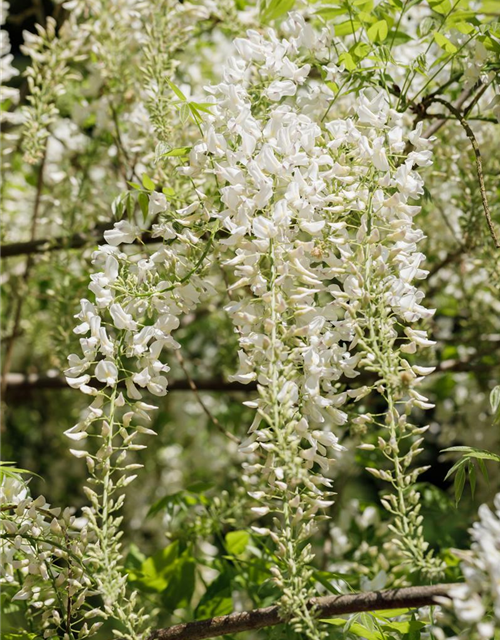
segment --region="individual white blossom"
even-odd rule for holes
[[[493,510],[486,504],[481,505],[478,512],[479,519],[473,525],[470,531],[472,539],[471,551],[467,552],[456,552],[463,557],[462,569],[465,580],[464,584],[458,585],[450,591],[456,616],[470,632],[475,631],[480,640],[489,640],[494,637],[494,632],[500,623],[500,493],[495,496]]]

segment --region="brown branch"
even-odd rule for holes
[[[454,103],[454,109],[459,110],[473,93],[477,87],[477,85],[463,90],[460,95]],[[446,124],[447,120],[445,119],[441,119],[432,124],[421,136],[427,139],[433,136],[440,128]],[[423,99],[421,105],[422,103],[424,109],[433,101],[443,101],[437,96],[433,94]]]
[[[416,114],[416,118],[412,125],[414,129],[420,121],[437,117],[438,119],[432,124],[422,133],[422,137],[426,139],[430,138],[445,125],[448,120],[446,118],[439,118],[439,113],[435,116],[427,113],[427,109],[430,103],[435,100],[441,91],[458,78],[454,78],[449,81],[422,99],[419,103],[411,105],[410,109]],[[463,90],[455,102],[455,105],[459,110],[467,100],[474,92],[481,83],[480,82],[473,86]],[[409,140],[407,141],[403,154],[408,155],[414,147]]]
[[[477,174],[483,207],[488,227],[496,248],[500,249],[500,242],[496,234],[491,215],[487,198],[483,172],[481,155],[477,141],[473,132],[470,126],[465,119],[459,109],[447,101],[439,97],[435,97],[432,102],[437,102],[445,106],[455,117],[459,121],[471,143],[475,156]]]
[[[319,597],[310,600],[309,606],[315,610],[315,615],[319,618],[329,618],[341,615],[362,612],[403,608],[416,608],[436,604],[436,597],[447,597],[451,587],[456,586],[451,584],[429,585],[347,595]],[[279,613],[279,607],[277,605],[251,611],[234,613],[209,619],[174,625],[168,628],[156,630],[149,636],[148,640],[200,640],[278,625],[284,622]]]
[[[456,121],[456,117],[446,115],[442,113],[431,114],[427,113],[424,118],[427,119],[437,119],[445,121]],[[496,117],[480,116],[467,117],[467,121],[473,121],[486,122],[494,124],[498,124]],[[428,137],[424,132],[423,137]]]
[[[6,382],[7,394],[26,394],[40,390],[62,390],[70,388],[64,377],[58,376],[16,373],[9,373]],[[257,382],[252,382],[245,384],[234,382],[228,382],[219,378],[194,380],[189,375],[185,379],[169,380],[168,391],[204,391],[218,393],[239,392],[248,393],[257,391]],[[492,340],[488,343],[468,360],[446,360],[436,364],[436,369],[431,376],[446,372],[479,371],[492,366],[478,361],[483,357],[492,353],[497,347]],[[377,380],[373,375],[363,372],[356,380],[361,384],[373,384]],[[217,419],[204,406],[205,411],[210,419],[218,427],[224,429],[222,425],[217,425]],[[104,388],[105,385],[94,379],[91,384],[97,388]],[[119,388],[125,388],[124,383],[119,383]]]
[[[0,257],[1,259],[23,255],[42,253],[65,249],[81,248],[92,241],[98,242],[103,236],[104,231],[112,228],[112,224],[99,225],[87,233],[76,233],[70,236],[62,236],[51,239],[48,238],[23,242],[19,242],[2,245],[0,248]]]
[[[8,392],[12,392],[27,393],[36,390],[52,390],[69,389],[65,378],[57,376],[40,376],[35,374],[29,375],[18,373],[10,373],[5,382]],[[243,384],[236,382],[229,383],[221,379],[209,379],[193,381],[198,391],[223,392],[247,392],[256,390],[256,383]],[[188,380],[174,380],[169,382],[168,391],[192,391],[192,388]],[[104,385],[95,380],[91,383],[96,387],[103,387]]]
[[[481,98],[487,90],[493,81],[492,78],[488,83],[484,84],[468,105],[464,106],[463,113],[463,117],[469,119],[468,117]]]
[[[99,244],[104,242],[104,232],[113,228],[115,222],[98,224],[92,229],[85,233],[76,233],[69,236],[61,236],[53,238],[48,238],[7,244],[0,246],[0,259],[25,255],[50,252],[60,250],[79,249],[91,244]],[[140,239],[140,243],[147,244],[162,243],[162,238],[153,238],[149,232],[145,230]]]

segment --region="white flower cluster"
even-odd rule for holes
[[[83,638],[95,634],[102,622],[86,623],[87,619],[94,617],[96,612],[85,610],[86,598],[92,594],[92,582],[85,565],[87,534],[85,530],[77,530],[69,508],[63,509],[51,507],[42,495],[35,499],[31,498],[26,484],[15,477],[4,477],[0,486],[0,578],[4,588],[20,587],[13,597],[12,601],[26,601],[30,608],[30,616],[40,614],[44,638],[52,638],[60,632],[65,633],[76,623],[80,626],[79,637]]]
[[[285,39],[268,29],[267,36],[249,30],[247,39],[235,39],[237,55],[228,60],[221,83],[210,89],[216,101],[205,125],[204,139],[192,148],[187,174],[196,178],[204,171],[215,173],[224,208],[215,214],[227,236],[218,243],[230,256],[224,264],[233,270],[235,282],[228,288],[233,300],[227,307],[240,337],[239,369],[233,379],[243,383],[257,380],[260,398],[247,404],[257,411],[242,452],[260,457],[246,471],[267,478],[268,488],[251,494],[264,505],[253,510],[261,517],[272,511],[281,514],[280,533],[261,530],[274,538],[285,564],[274,569],[277,581],[284,589],[284,611],[296,615],[307,594],[309,546],[291,558],[290,549],[302,543],[314,530],[313,515],[331,504],[328,472],[333,452],[343,449],[331,429],[345,424],[349,415],[341,408],[351,399],[361,399],[371,388],[345,385],[363,369],[379,374],[373,385],[387,399],[391,445],[395,453],[395,472],[382,472],[403,496],[410,489],[406,469],[419,449],[415,442],[406,458],[398,459],[398,426],[406,424],[394,405],[401,400],[402,378],[407,388],[406,408],[433,406],[413,387],[433,370],[411,365],[400,355],[431,344],[425,332],[409,325],[433,315],[421,304],[423,296],[412,282],[428,273],[419,268],[425,256],[416,249],[424,234],[412,222],[420,208],[410,203],[423,193],[422,179],[414,169],[432,164],[428,141],[421,137],[421,126],[406,136],[401,115],[388,107],[384,95],[360,95],[350,117],[328,121],[309,107],[317,89],[309,79],[311,50],[324,47],[324,34],[319,37],[299,14],[291,14],[283,26]],[[419,525],[417,509],[411,525],[396,533],[410,539]],[[394,347],[402,325],[409,340],[401,349]],[[316,637],[305,619],[297,621],[297,630],[306,630]],[[409,507],[398,505],[404,519],[415,503]],[[370,415],[360,419],[371,423]]]
[[[7,86],[7,83],[20,73],[12,64],[14,58],[10,50],[10,44],[8,32],[2,28],[0,31],[0,75],[2,82],[0,88],[0,103],[5,103],[8,101],[12,104],[17,104],[19,97],[19,89]],[[0,122],[9,122],[16,123],[18,119],[18,115],[13,111],[2,109],[0,113]],[[0,27],[4,26],[7,20],[8,16],[9,3],[4,0],[2,0],[0,7]]]
[[[25,152],[25,161],[35,164],[42,158],[49,133],[49,128],[59,113],[56,102],[66,91],[66,86],[68,82],[79,78],[78,74],[70,70],[70,64],[80,61],[79,51],[85,39],[85,32],[77,28],[71,16],[61,29],[61,34],[56,33],[57,23],[51,15],[47,19],[45,28],[36,24],[37,33],[23,32],[24,43],[21,47],[23,54],[30,57],[32,62],[24,73],[27,78],[29,92],[28,99],[29,104],[22,107],[23,123],[23,145]]]
[[[120,573],[119,515],[125,495],[114,496],[136,478],[134,472],[143,465],[127,461],[128,454],[146,448],[135,440],[139,434],[156,435],[153,430],[143,424],[150,420],[149,413],[157,407],[142,400],[144,391],[157,396],[166,395],[168,366],[160,359],[163,348],[176,349],[180,346],[170,334],[179,326],[179,316],[192,310],[203,295],[212,289],[195,273],[203,266],[211,244],[206,225],[207,217],[198,201],[186,208],[171,212],[165,195],[154,192],[149,195],[149,212],[152,220],[162,213],[166,217],[146,233],[133,222],[122,220],[104,234],[106,243],[93,254],[94,263],[103,269],[92,275],[89,287],[96,301],[81,300],[80,323],[74,330],[80,337],[83,357],[73,354],[68,357],[70,366],[66,372],[68,384],[94,398],[85,417],[65,433],[74,442],[86,441],[89,435],[97,436],[100,447],[96,450],[81,448],[71,450],[76,457],[85,458],[91,477],[85,492],[92,505],[83,510],[97,539],[89,547],[88,553],[98,568],[95,575],[98,590],[103,597],[105,614],[119,618],[129,631],[129,637],[136,637],[147,616],[132,612],[135,597],[125,597],[126,577]],[[157,249],[146,257],[143,251],[124,250],[120,248],[143,240],[148,233],[153,236]]]
[[[478,510],[479,520],[475,522],[471,530],[472,541],[471,552],[466,554],[462,566],[465,584],[454,587],[450,594],[457,617],[462,623],[466,624],[470,631],[474,629],[481,640],[489,640],[495,636],[495,630],[500,622],[500,494],[496,494],[493,511],[484,503]]]
[[[142,253],[130,254],[120,250],[120,245],[133,243],[140,240],[142,232],[139,226],[126,220],[120,221],[104,234],[107,244],[100,247],[93,255],[93,261],[103,269],[92,275],[89,288],[95,297],[95,304],[86,299],[81,301],[81,310],[77,317],[81,321],[74,331],[83,336],[80,340],[83,357],[73,354],[68,357],[70,366],[66,372],[68,385],[96,398],[92,406],[92,410],[101,408],[106,394],[90,384],[91,376],[88,372],[92,367],[95,379],[101,386],[115,388],[119,382],[125,384],[125,394],[121,393],[116,400],[116,407],[128,405],[138,416],[145,417],[150,408],[142,402],[142,388],[157,396],[166,395],[168,366],[159,359],[164,346],[174,349],[180,347],[171,334],[179,325],[179,316],[193,309],[199,301],[200,293],[208,288],[193,271],[193,264],[188,255],[190,248],[202,244],[203,240],[185,227],[201,215],[186,215],[186,210],[178,210],[177,215],[181,231],[176,231],[172,222],[154,225],[153,234],[160,242],[162,238],[170,240],[147,257]],[[163,194],[153,193],[150,197],[150,212],[153,216],[168,209],[167,200]],[[89,420],[71,429],[67,434],[74,440],[84,439]],[[91,411],[90,420],[101,418],[102,414]],[[125,421],[129,424],[134,414],[126,415]],[[188,207],[190,214],[197,206]]]

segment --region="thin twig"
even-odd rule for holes
[[[185,365],[183,357],[179,351],[176,351],[176,357],[186,377],[190,388],[193,392],[198,402],[210,420],[219,431],[228,438],[238,444],[242,444],[239,438],[227,430],[225,428],[216,417],[211,412],[204,402],[194,381],[191,377]]]
[[[475,159],[481,197],[487,223],[491,235],[496,248],[500,250],[500,242],[495,231],[487,198],[482,165],[482,161],[479,146],[472,130],[470,126],[465,119],[459,109],[447,101],[439,97],[435,97],[432,102],[437,102],[445,106],[456,118],[459,121],[471,143],[475,155]]]
[[[456,121],[456,118],[452,116],[448,116],[442,113],[432,114],[428,113],[421,117],[425,119],[442,120],[443,122],[450,121]],[[467,121],[474,121],[485,122],[494,124],[498,124],[498,120],[494,117],[480,116],[467,117]]]
[[[463,90],[460,95],[455,102],[454,107],[459,110],[463,105],[474,92],[477,87],[476,85],[474,86]],[[447,121],[445,118],[434,123],[423,133],[422,137],[427,139],[433,136],[438,130],[442,128]],[[438,97],[431,94],[431,95],[424,99],[421,104],[424,105],[429,104],[433,101],[441,101]]]
[[[123,156],[124,163],[119,162],[119,169],[125,181],[127,182],[133,178],[140,180],[135,171],[135,162],[131,163],[130,158],[122,139],[118,114],[114,106],[110,101],[110,109],[115,128],[116,136],[116,142],[119,153]],[[126,166],[131,166],[131,170],[130,179],[127,178]]]
[[[436,604],[436,598],[449,597],[450,589],[459,585],[453,584],[441,584],[429,586],[420,586],[348,595],[330,596],[314,598],[309,601],[309,606],[314,609],[316,617],[326,619],[346,614],[403,608],[417,608]],[[239,612],[204,620],[178,624],[168,628],[156,630],[150,635],[148,640],[200,640],[227,635],[274,626],[286,622],[279,616],[280,609],[277,605],[245,612]]]
[[[463,118],[467,118],[489,87],[493,81],[492,78],[488,83],[484,84],[468,105],[464,106],[463,113]]]

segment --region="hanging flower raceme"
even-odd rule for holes
[[[342,327],[351,349],[360,357],[357,369],[375,377],[370,387],[382,397],[387,406],[384,420],[364,413],[352,421],[366,428],[370,423],[382,429],[377,443],[385,458],[391,462],[392,469],[368,469],[377,477],[390,483],[396,491],[384,497],[383,504],[396,517],[392,529],[398,535],[395,540],[405,560],[423,572],[434,574],[442,571],[442,565],[427,552],[427,544],[422,537],[419,497],[412,485],[424,468],[411,468],[414,458],[421,450],[422,434],[427,429],[412,426],[407,418],[415,407],[425,411],[433,406],[416,388],[434,368],[409,364],[406,355],[415,353],[418,347],[432,346],[425,331],[412,328],[413,323],[430,318],[434,314],[422,305],[423,295],[412,282],[428,275],[420,266],[425,257],[416,247],[424,235],[412,222],[420,208],[412,204],[423,192],[423,182],[416,169],[431,164],[429,142],[421,136],[422,126],[405,135],[402,116],[388,107],[382,94],[370,100],[362,94],[355,109],[357,117],[325,124],[330,135],[328,145],[334,159],[331,206],[326,209],[335,214],[331,220],[340,227],[337,239],[330,237],[330,251],[324,259],[334,270],[336,282],[328,289],[344,314],[335,327]],[[408,147],[412,150],[405,156]]]
[[[147,615],[134,611],[136,595],[126,596],[126,575],[122,573],[119,537],[120,511],[124,498],[122,489],[135,479],[135,471],[143,465],[127,460],[133,453],[146,447],[136,440],[141,434],[155,435],[147,424],[155,407],[143,399],[144,392],[161,397],[167,393],[169,367],[160,359],[163,349],[176,349],[180,346],[171,334],[179,325],[181,315],[194,309],[201,296],[212,289],[197,273],[205,264],[211,245],[213,232],[207,225],[207,216],[199,201],[188,207],[171,212],[165,195],[153,192],[149,197],[151,220],[160,217],[150,230],[144,230],[132,221],[122,220],[104,234],[106,242],[93,255],[94,264],[102,269],[92,275],[89,287],[95,302],[83,299],[75,333],[81,336],[82,357],[72,353],[68,358],[70,366],[66,372],[68,384],[94,399],[80,422],[65,433],[74,442],[84,441],[71,452],[78,458],[85,458],[90,474],[89,485],[84,491],[92,504],[83,510],[94,536],[88,550],[89,557],[95,562],[97,587],[103,597],[105,614],[116,617],[124,624],[130,639],[146,632]],[[149,253],[134,248],[147,237],[153,241],[154,249]],[[97,436],[100,447],[86,448],[87,435]]]
[[[260,399],[246,404],[256,409],[256,417],[241,451],[255,458],[246,468],[250,483],[266,477],[268,486],[251,494],[263,503],[254,512],[261,517],[271,511],[280,515],[278,532],[262,530],[274,538],[282,561],[273,571],[284,592],[283,611],[302,630],[316,637],[317,632],[305,607],[310,548],[297,549],[314,531],[314,514],[331,504],[329,468],[333,452],[342,450],[334,430],[348,421],[343,405],[376,389],[387,402],[387,421],[382,425],[366,414],[358,418],[388,432],[388,440],[380,437],[381,449],[394,466],[394,471],[373,471],[393,484],[400,501],[393,505],[394,496],[387,496],[385,506],[396,515],[394,529],[404,557],[421,569],[437,569],[422,540],[417,494],[410,488],[421,469],[408,470],[421,442],[413,437],[423,432],[410,426],[397,406],[427,408],[433,406],[414,388],[432,369],[410,365],[403,354],[431,344],[425,332],[410,325],[433,314],[421,305],[423,295],[412,282],[427,275],[419,266],[425,257],[416,248],[423,235],[412,223],[420,208],[410,202],[422,195],[422,180],[415,169],[431,164],[429,142],[421,137],[421,127],[407,134],[401,115],[388,107],[384,95],[360,96],[349,117],[331,121],[310,107],[317,82],[309,79],[311,50],[323,48],[324,34],[309,38],[306,52],[300,16],[293,15],[283,25],[289,39],[281,39],[270,29],[266,37],[256,32],[235,41],[237,55],[229,59],[220,84],[210,89],[216,101],[206,122],[204,139],[192,149],[187,174],[197,177],[203,170],[216,174],[224,208],[215,214],[227,235],[218,243],[229,256],[223,265],[233,270],[234,280],[228,290],[232,300],[227,307],[240,337],[239,369],[233,379],[243,383],[257,380]],[[363,369],[377,377],[370,386],[350,385]],[[412,436],[410,451],[399,456],[399,440]],[[400,347],[398,330],[402,325],[410,341]]]

